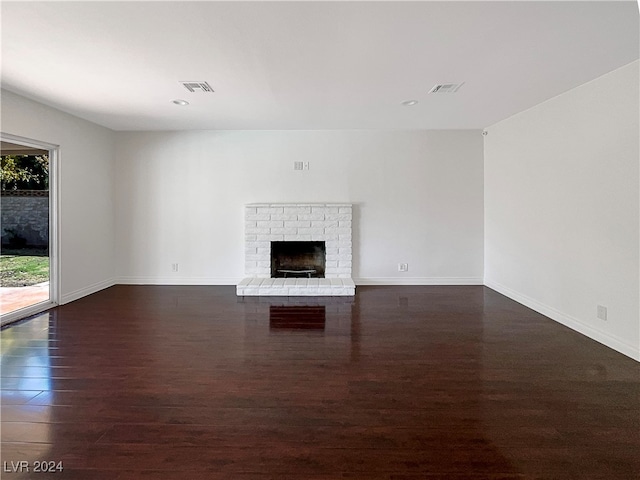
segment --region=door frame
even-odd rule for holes
[[[0,321],[1,326],[42,312],[60,304],[60,263],[59,218],[59,154],[60,146],[58,145],[2,132],[0,132],[0,140],[20,145],[49,151],[49,281],[49,299],[45,301],[2,315]]]

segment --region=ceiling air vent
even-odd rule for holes
[[[437,84],[431,89],[429,93],[454,93],[458,91],[460,87],[464,84],[464,82],[456,84],[452,83]]]
[[[181,81],[180,83],[190,92],[195,93],[193,92],[198,92],[213,93],[214,91],[208,83],[204,81]]]

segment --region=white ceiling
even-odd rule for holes
[[[638,59],[638,5],[634,2],[123,2],[2,2],[2,87],[115,130],[229,129],[450,129],[482,128]],[[178,81],[209,81],[216,93],[189,93]],[[427,93],[437,83],[464,82],[458,93],[436,95]],[[171,103],[179,97],[191,103],[183,108]],[[414,98],[419,104],[405,108],[400,102]]]

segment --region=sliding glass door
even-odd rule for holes
[[[57,217],[56,186],[57,146],[1,133],[0,156],[1,160],[2,186],[0,205],[1,216],[0,287],[0,311],[2,324],[37,313],[57,304]]]

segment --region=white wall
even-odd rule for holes
[[[54,144],[60,145],[59,170],[59,222],[61,251],[60,256],[60,287],[61,303],[65,303],[113,284],[114,276],[114,231],[113,182],[114,178],[113,159],[113,132],[107,129],[7,91],[2,91],[1,131],[5,133]]]
[[[633,358],[640,359],[639,280],[639,135],[638,62],[635,62],[488,128],[488,135],[485,139],[485,281],[486,285]],[[608,321],[602,321],[596,317],[596,305],[608,307]]]
[[[412,284],[481,283],[483,268],[483,192],[482,137],[479,131],[191,131],[187,132],[117,132],[116,137],[117,192],[116,199],[118,274],[121,283],[194,283],[233,284],[244,276],[243,204],[259,202],[354,202],[354,277],[358,283],[407,283]],[[293,161],[310,161],[310,171],[293,171]],[[409,263],[409,273],[397,272],[398,262]],[[179,272],[171,273],[171,263],[179,263]]]

